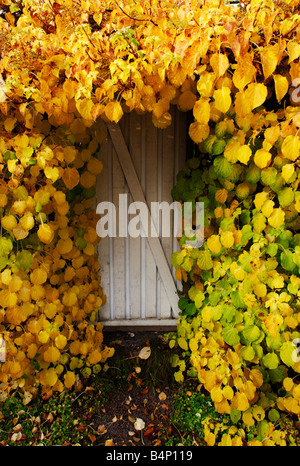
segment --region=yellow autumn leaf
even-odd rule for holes
[[[249,145],[242,145],[242,146],[238,148],[237,155],[237,159],[242,163],[246,165],[247,165],[252,154],[252,151]]]
[[[254,203],[257,210],[261,210],[262,207],[265,202],[268,198],[268,193],[265,191],[264,191],[257,193],[255,196]]]
[[[87,164],[87,168],[89,172],[95,175],[97,175],[101,173],[103,169],[103,164],[100,160],[95,157],[91,157],[88,162]]]
[[[86,120],[92,120],[91,110],[92,110],[93,105],[94,105],[92,100],[87,98],[86,98],[76,102],[76,107],[81,116]]]
[[[250,83],[248,87],[245,92],[245,98],[249,103],[250,107],[250,111],[260,106],[265,102],[268,92],[267,88],[264,84],[260,83]]]
[[[171,125],[172,121],[172,117],[170,113],[169,112],[165,112],[160,118],[154,117],[156,116],[152,114],[152,121],[155,127],[162,129],[164,129]]]
[[[63,335],[61,334],[57,336],[54,341],[55,341],[55,344],[58,349],[61,350],[65,347],[67,343],[67,338]]]
[[[271,153],[263,149],[260,149],[256,151],[254,157],[254,162],[258,168],[259,167],[260,169],[268,167],[271,161],[272,155]]]
[[[275,90],[277,101],[278,99],[279,103],[286,94],[289,88],[289,83],[286,77],[276,74],[278,75],[273,75],[273,77],[275,84]]]
[[[295,41],[289,41],[287,45],[287,49],[289,57],[289,59],[288,63],[290,63],[300,57],[300,46],[299,42]]]
[[[273,200],[267,199],[264,203],[261,208],[261,210],[264,216],[268,218],[272,214],[273,210],[275,204]]]
[[[247,397],[245,393],[243,393],[237,392],[231,401],[231,406],[239,411],[246,411],[249,407],[249,402]]]
[[[227,144],[224,151],[224,157],[231,163],[236,163],[238,160],[238,152],[241,146],[239,141],[234,140],[236,139],[231,139]]]
[[[210,63],[214,71],[218,77],[223,76],[229,66],[229,61],[227,55],[220,53],[216,53],[212,55],[210,59]]]
[[[288,392],[291,392],[294,386],[294,382],[292,378],[288,377],[285,377],[283,381],[283,385],[284,389]]]
[[[222,392],[223,394],[223,395],[227,400],[231,400],[233,398],[234,394],[234,392],[231,386],[227,385],[223,388]]]
[[[266,296],[267,294],[267,289],[266,285],[262,283],[257,283],[259,284],[254,284],[253,288],[254,292],[257,297],[262,298]]]
[[[243,422],[245,423],[247,427],[249,427],[253,426],[255,422],[254,420],[251,412],[248,411],[244,413],[242,417]]]
[[[216,191],[215,196],[216,201],[223,204],[224,203],[226,202],[228,195],[228,191],[224,188]]]
[[[38,335],[37,337],[39,342],[42,342],[40,343],[44,344],[48,342],[50,338],[50,334],[45,330],[41,330]]]
[[[227,249],[232,247],[234,243],[234,237],[233,232],[229,231],[226,231],[221,233],[221,242],[223,246],[227,248]]]
[[[298,402],[295,398],[291,397],[283,399],[283,402],[285,409],[290,412],[298,415],[300,412],[300,407]]]
[[[66,388],[71,388],[74,384],[76,380],[76,377],[74,373],[75,372],[69,371],[65,374],[64,375],[64,384]]]
[[[91,364],[97,364],[101,361],[102,357],[102,356],[101,352],[97,349],[96,349],[90,353],[88,357],[88,362]]]
[[[37,234],[41,242],[45,243],[46,244],[50,244],[54,237],[55,232],[54,231],[48,224],[43,224],[39,226],[39,228]]]
[[[268,222],[270,225],[271,226],[277,229],[279,229],[283,224],[284,226],[285,218],[285,212],[280,208],[275,208],[272,213],[270,217],[268,218]]]
[[[157,118],[160,118],[163,114],[169,110],[170,104],[169,100],[165,98],[161,98],[163,99],[159,99],[153,106],[153,110],[152,111],[153,115]]]
[[[13,216],[15,215],[9,214],[11,215],[6,215],[1,218],[1,227],[9,231],[14,229],[17,225],[17,219]]]
[[[18,119],[10,117],[4,120],[4,125],[5,131],[10,132],[13,130]]]
[[[74,188],[79,183],[80,177],[80,176],[77,169],[74,167],[68,167],[64,169],[63,173],[62,178],[66,187],[70,190]]]
[[[13,307],[17,304],[18,298],[17,294],[14,292],[9,291],[8,289],[5,289],[0,291],[0,306],[2,306],[4,308],[9,307]]]
[[[233,75],[233,82],[236,88],[242,91],[245,87],[245,86],[253,81],[256,75],[257,71],[253,63],[252,56],[248,53],[244,53],[239,59],[237,66]]]
[[[77,303],[78,299],[76,293],[72,291],[68,291],[63,295],[62,302],[64,305],[65,306],[69,306],[69,307],[73,306]]]
[[[265,130],[264,137],[265,135],[265,140],[271,144],[272,147],[274,144],[278,139],[280,135],[280,126],[271,126]]]
[[[277,66],[279,57],[278,56],[278,50],[274,49],[274,47],[271,46],[262,48],[260,53],[263,71],[265,79],[266,80],[275,70]]]
[[[211,235],[207,240],[207,245],[211,252],[218,254],[221,250],[222,246],[220,242],[220,239],[218,235]]]
[[[197,98],[195,94],[191,91],[190,90],[186,90],[179,96],[177,104],[180,111],[187,111],[192,110],[197,100]]]
[[[283,141],[281,149],[284,156],[290,160],[295,161],[299,157],[300,151],[300,140],[298,136],[289,135]]]
[[[189,135],[194,142],[198,144],[205,140],[209,135],[210,129],[208,125],[209,124],[202,124],[197,121],[192,123],[191,123],[189,127]]]
[[[59,171],[57,167],[53,167],[47,166],[44,169],[44,171],[46,178],[50,179],[54,184],[56,182],[59,177]]]
[[[295,171],[295,168],[293,164],[285,164],[282,168],[282,175],[283,179],[287,182],[289,182],[290,179],[293,175]]]
[[[28,234],[28,230],[25,230],[20,224],[15,228],[13,229],[13,233],[16,240],[21,240],[27,237],[29,233]]]
[[[117,102],[112,101],[108,103],[105,108],[105,114],[109,121],[113,122],[118,123],[121,118],[122,118],[123,114],[123,110],[121,105],[120,102],[116,101]]]
[[[84,171],[80,176],[80,183],[84,188],[88,189],[95,185],[96,181],[96,175],[88,171]]]
[[[225,113],[229,110],[230,107],[232,102],[231,97],[231,91],[229,87],[224,86],[220,89],[215,90],[213,96],[213,97],[215,101],[215,108],[220,111],[220,112]]]
[[[62,255],[64,254],[68,254],[72,249],[73,245],[73,242],[71,238],[66,238],[68,239],[60,239],[57,244],[56,247],[57,251]]]
[[[51,369],[46,370],[41,373],[41,383],[44,385],[51,387],[53,387],[56,383],[58,379],[58,376],[54,368],[49,368]]]
[[[53,363],[57,361],[60,357],[61,353],[60,352],[56,347],[52,346],[50,346],[44,353],[43,357],[45,362]]]
[[[264,320],[265,327],[267,328],[270,333],[272,337],[276,338],[278,332],[278,328],[282,325],[283,321],[283,320],[282,316],[278,313],[273,312],[273,313],[267,315]]]
[[[29,138],[27,134],[23,133],[24,134],[20,134],[14,137],[14,144],[20,148],[24,149],[25,148],[29,145]]]
[[[40,285],[46,282],[47,280],[47,271],[42,267],[40,267],[33,270],[30,275],[30,279],[33,285]]]
[[[200,98],[195,104],[193,108],[193,114],[195,118],[198,122],[202,124],[206,124],[209,122],[210,116],[210,104],[208,99]]]
[[[223,393],[221,387],[218,385],[217,385],[213,387],[210,393],[210,394],[212,401],[217,402],[217,403],[222,401],[223,397]]]

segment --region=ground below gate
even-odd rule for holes
[[[114,346],[117,354],[108,362],[110,375],[114,376],[120,382],[115,384],[112,392],[105,403],[101,408],[95,422],[94,428],[99,433],[103,432],[103,443],[110,443],[117,446],[150,446],[162,444],[162,438],[171,434],[172,430],[170,423],[170,418],[172,411],[172,371],[169,366],[168,355],[166,351],[166,343],[163,338],[163,334],[156,332],[105,332],[105,345]],[[151,348],[151,356],[144,361],[137,357],[143,348]]]

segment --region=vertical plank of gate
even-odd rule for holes
[[[130,244],[130,284],[131,306],[131,319],[137,319],[141,318],[141,238],[130,238],[129,240]],[[139,180],[141,180],[141,156],[142,134],[142,127],[141,116],[134,111],[129,114],[129,126],[128,139],[124,138],[130,153],[133,164]],[[130,202],[134,202],[131,196],[130,197]],[[132,214],[129,218],[133,218]]]
[[[163,201],[167,201],[168,203],[172,203],[171,190],[173,186],[174,170],[174,154],[175,150],[174,141],[174,131],[175,127],[174,122],[174,111],[172,107],[171,113],[172,115],[172,125],[163,130],[163,148],[161,156],[162,158],[162,188],[161,192]],[[162,287],[161,294],[161,318],[171,318],[171,307],[164,287]],[[171,268],[170,259],[172,252],[172,237],[162,237],[161,243],[170,268]],[[170,215],[171,229],[171,235],[173,235],[173,229],[172,224],[173,214]]]
[[[100,320],[110,320],[111,317],[110,312],[110,301],[111,297],[110,288],[114,283],[110,284],[110,253],[109,248],[110,246],[108,237],[101,239],[97,246],[97,252],[100,263],[101,286],[105,295],[106,293],[106,304],[101,308],[99,313],[100,317]],[[112,193],[109,192],[109,179],[110,171],[109,162],[111,158],[112,150],[112,143],[110,137],[101,146],[99,157],[103,164],[103,169],[101,174],[97,177],[95,211],[98,203],[108,201],[112,198]]]
[[[151,115],[148,114],[144,116],[144,123],[146,130],[145,138],[146,150],[146,164],[145,168],[146,188],[145,192],[148,205],[151,209],[151,202],[157,202],[158,185],[157,181],[158,161],[157,139],[158,131],[153,124]],[[147,240],[146,242],[145,260],[146,264],[145,276],[146,288],[145,292],[146,312],[147,318],[156,318],[156,291],[157,283],[156,279],[157,267]]]
[[[126,320],[131,318],[131,294],[130,285],[131,281],[130,272],[130,239],[128,234],[124,240],[125,244],[125,255],[124,259],[125,263],[125,304],[124,317]],[[122,119],[120,123],[120,127],[126,141],[126,143],[129,139],[129,114],[127,117]],[[127,196],[127,207],[132,200],[127,182],[124,176],[124,192]],[[126,220],[126,224],[128,224],[128,214],[125,215]]]
[[[124,193],[125,189],[125,182],[123,172],[117,155],[114,148],[113,151],[113,193],[113,202],[116,207],[117,215],[117,236],[113,239],[114,249],[113,265],[114,271],[114,319],[124,319],[124,304],[126,299],[125,286],[125,277],[126,273],[125,266],[125,238],[118,236],[119,222],[118,223],[119,201],[119,193]]]

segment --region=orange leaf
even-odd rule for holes
[[[74,167],[68,167],[64,169],[63,176],[62,176],[65,186],[70,190],[74,188],[79,183],[80,177],[80,176],[76,168]]]

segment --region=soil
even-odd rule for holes
[[[150,359],[155,357],[155,352],[161,353],[162,348],[167,346],[162,335],[156,332],[116,332],[105,334],[105,345],[114,346],[117,353],[121,353],[121,362],[128,364],[124,372],[124,366],[115,368],[117,376],[122,371],[123,380],[113,386],[112,390],[94,422],[93,430],[104,434],[98,444],[122,446],[128,446],[132,445],[141,446],[163,445],[166,439],[173,432],[170,423],[170,416],[172,412],[172,388],[165,386],[155,387],[145,375],[151,371],[151,365],[157,362]],[[142,361],[137,357],[141,349],[147,346],[151,348],[151,355],[147,361]],[[141,371],[136,372],[136,367],[140,367]]]

